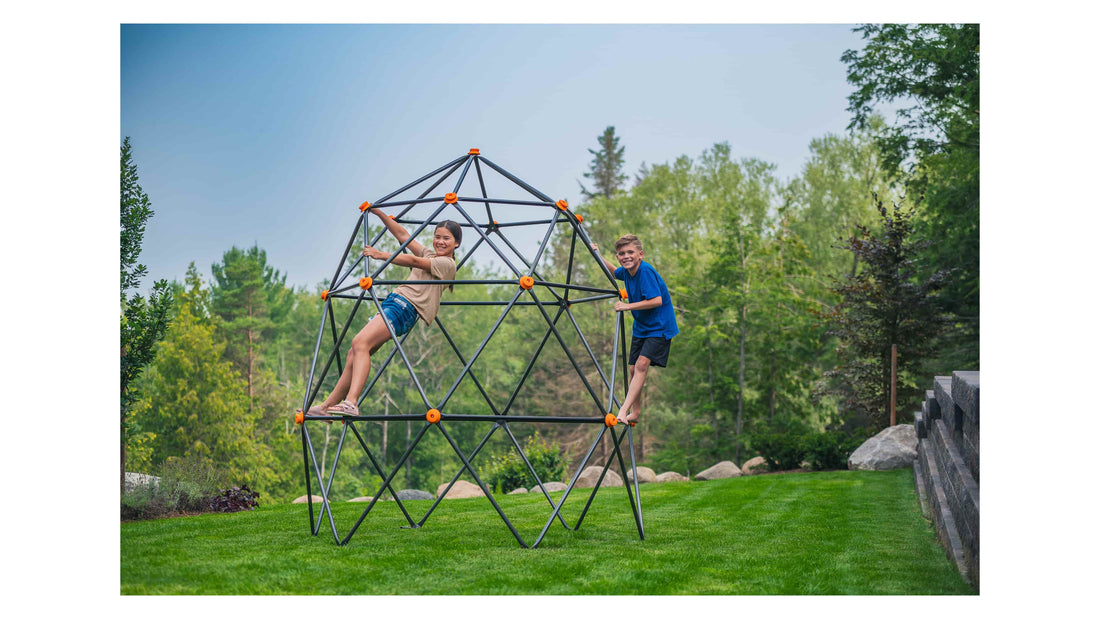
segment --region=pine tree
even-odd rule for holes
[[[211,298],[211,309],[220,319],[228,345],[225,355],[234,362],[246,381],[249,411],[254,405],[262,339],[271,334],[276,324],[290,311],[294,300],[292,292],[285,287],[285,276],[267,264],[266,252],[255,246],[246,250],[233,247],[223,255],[222,263],[212,265],[214,280]]]
[[[598,139],[600,150],[587,149],[595,157],[590,165],[590,171],[583,175],[593,180],[595,187],[595,191],[590,191],[581,183],[581,193],[587,199],[599,196],[611,199],[618,192],[628,177],[621,172],[623,166],[625,146],[621,148],[613,126],[608,126]]]

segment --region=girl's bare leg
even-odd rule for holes
[[[331,394],[321,403],[317,406],[323,411],[346,399],[354,403],[358,400],[358,395],[364,386],[370,370],[370,356],[386,341],[390,339],[388,330],[380,317],[376,315],[352,340],[352,347],[347,354],[343,370]],[[359,378],[358,387],[355,391],[351,389]],[[349,394],[354,394],[354,398],[348,398]]]
[[[355,362],[354,349],[348,351],[343,370],[333,391],[319,406],[322,411],[326,410],[344,399],[348,392],[349,387],[351,383],[352,372],[352,368]]]
[[[353,338],[351,354],[354,354],[354,363],[349,362],[350,373],[347,389],[343,396],[344,399],[354,404],[358,401],[359,396],[368,379],[371,366],[371,355],[383,344],[390,339],[390,332],[381,316],[377,315]]]

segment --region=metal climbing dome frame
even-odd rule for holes
[[[331,368],[342,373],[342,358],[350,325],[365,301],[382,315],[378,286],[404,284],[409,280],[379,278],[398,254],[425,229],[432,231],[438,223],[449,218],[463,227],[466,246],[476,236],[474,247],[462,251],[458,274],[479,248],[487,248],[515,277],[510,279],[436,281],[416,284],[515,287],[508,301],[442,301],[440,306],[473,305],[504,307],[473,355],[465,357],[443,323],[453,317],[441,310],[435,322],[463,368],[449,390],[439,398],[431,397],[423,388],[405,346],[410,332],[398,338],[387,319],[393,345],[387,357],[376,368],[359,398],[360,406],[396,356],[403,364],[424,405],[422,410],[409,414],[344,416],[335,420],[343,422],[327,481],[308,430],[308,423],[334,421],[333,417],[297,413],[295,420],[300,425],[311,533],[317,536],[327,515],[336,544],[346,545],[385,491],[390,494],[411,528],[421,528],[462,474],[468,471],[522,548],[539,547],[555,519],[568,531],[579,528],[612,463],[617,463],[640,539],[645,539],[631,426],[616,428],[615,411],[621,400],[616,396],[615,376],[621,363],[623,393],[629,383],[624,312],[616,312],[609,371],[605,372],[572,312],[574,305],[626,297],[600,256],[593,250],[581,216],[570,211],[566,201],[552,199],[473,150],[372,203],[365,202],[329,287],[321,296],[324,304],[302,410],[307,412],[321,393],[323,383]],[[530,546],[511,523],[473,465],[474,459],[497,430],[502,428],[553,510],[538,536]],[[506,404],[498,408],[472,368],[511,310],[519,306],[534,306],[547,325],[545,334]],[[509,423],[566,423],[599,425],[599,431],[559,500],[555,502],[534,470]],[[555,337],[593,401],[595,416],[539,416],[510,414],[517,395],[532,371],[551,336]],[[414,520],[390,483],[427,433],[433,429],[441,433],[463,464],[419,521]],[[340,536],[330,503],[329,493],[349,429],[382,482],[354,525]],[[357,426],[375,421],[423,422],[390,472],[386,473]],[[375,245],[387,233],[382,225],[372,238],[367,214],[377,208],[408,228],[412,235],[385,261],[372,267],[370,259],[360,256],[352,263],[352,250],[361,231],[363,245]],[[569,527],[560,511],[595,451],[606,435],[612,451],[574,527]],[[539,266],[556,228],[567,225],[571,245],[563,283],[542,276]],[[494,414],[476,415],[448,411],[448,404],[461,383],[471,380]],[[599,375],[600,395],[585,375],[557,325],[565,316]],[[492,423],[491,428],[474,450],[466,455],[446,428],[457,423]],[[575,259],[593,258],[607,280],[607,288],[573,284]],[[534,230],[543,237],[533,258],[526,257],[507,236],[519,230]],[[340,327],[334,308],[352,305]],[[312,485],[315,480],[321,496],[320,508],[315,514]],[[632,479],[628,475],[622,445],[627,438]],[[473,177],[477,181],[473,193],[462,189]],[[519,198],[500,197],[519,193]]]

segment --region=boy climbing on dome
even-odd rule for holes
[[[638,420],[641,410],[640,395],[651,366],[666,367],[672,338],[679,333],[670,293],[664,281],[654,268],[643,260],[644,253],[641,242],[636,235],[628,234],[619,238],[615,244],[616,257],[620,266],[617,267],[601,255],[601,259],[616,278],[624,281],[627,294],[627,301],[616,301],[614,308],[616,312],[630,310],[634,320],[629,361],[630,380],[626,397],[617,415],[619,423],[632,423]],[[599,255],[598,244],[592,243],[591,248]]]

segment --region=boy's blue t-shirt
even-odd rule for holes
[[[614,272],[615,277],[624,281],[630,303],[661,297],[663,302],[659,307],[643,310],[631,310],[634,320],[633,337],[662,337],[670,339],[679,333],[670,293],[665,283],[655,269],[643,260],[633,276],[622,266],[616,268]]]

